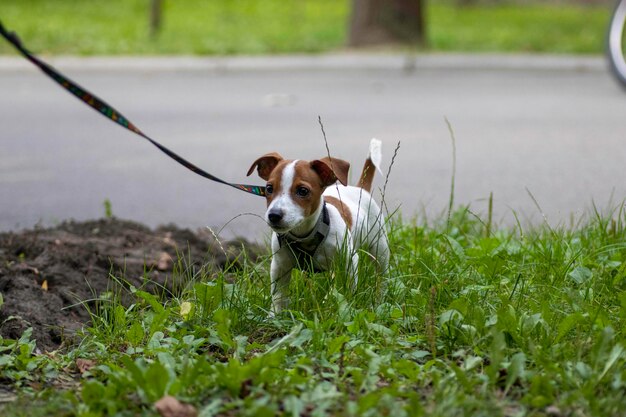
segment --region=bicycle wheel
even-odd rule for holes
[[[616,78],[625,89],[626,87],[626,60],[624,51],[626,46],[625,38],[626,38],[625,30],[626,16],[626,0],[619,0],[616,6],[610,23],[607,41],[607,53],[612,71]]]

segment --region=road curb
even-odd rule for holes
[[[142,72],[187,71],[225,72],[250,71],[279,71],[292,70],[296,71],[351,70],[393,70],[409,72],[423,70],[501,70],[524,71],[606,71],[605,58],[597,56],[498,54],[351,54],[343,54],[268,56],[203,57],[183,56],[153,57],[118,57],[108,56],[86,57],[61,56],[44,58],[54,66],[66,70],[89,71],[138,71]],[[22,71],[33,67],[27,61],[17,56],[0,56],[0,71]]]

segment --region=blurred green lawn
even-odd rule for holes
[[[260,54],[331,51],[345,48],[351,0],[204,0],[164,1],[164,19],[162,31],[154,40],[148,36],[148,0],[117,0],[97,1],[75,0],[2,0],[0,4],[0,19],[8,29],[17,31],[28,47],[37,53],[87,55],[152,54]],[[502,5],[467,7],[461,8],[432,0],[428,3],[428,18],[429,51],[494,52],[602,53],[610,9],[605,6],[528,5],[524,6]],[[5,43],[0,43],[0,54],[8,54],[11,48]]]

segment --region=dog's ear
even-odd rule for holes
[[[333,184],[337,181],[344,185],[347,185],[347,180],[350,164],[343,160],[334,158],[324,157],[324,158],[310,162],[311,167],[319,176],[322,182],[322,185],[326,187]]]
[[[267,181],[271,173],[279,162],[283,159],[281,155],[275,152],[271,152],[257,159],[251,166],[247,173],[247,176],[250,176],[256,167],[259,176],[263,179]]]

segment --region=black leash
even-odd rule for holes
[[[38,58],[27,50],[14,32],[8,32],[0,21],[0,34],[20,52],[26,58],[48,76],[81,101],[112,121],[142,137],[147,140],[171,158],[190,170],[199,175],[210,180],[227,185],[252,194],[260,196],[265,196],[265,187],[261,186],[231,183],[223,180],[205,171],[179,156],[164,146],[160,144],[145,134],[129,120],[114,108],[101,99],[80,86],[56,70],[51,66]]]

